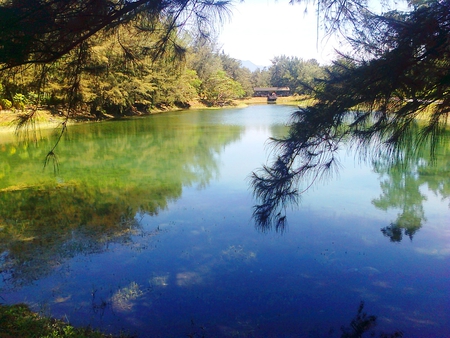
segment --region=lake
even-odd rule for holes
[[[57,134],[43,130],[37,133],[38,142],[27,142],[4,133],[0,142],[0,302],[8,304],[27,303],[33,310],[65,320],[76,326],[91,326],[110,333],[127,332],[142,337],[341,337],[368,318],[373,325],[369,332],[393,334],[402,331],[405,337],[450,337],[450,141],[437,147],[434,163],[425,155],[405,166],[393,166],[391,161],[360,163],[352,152],[343,150],[340,158],[342,167],[336,177],[317,184],[302,195],[300,205],[287,208],[288,225],[284,232],[262,231],[251,218],[255,203],[249,183],[249,176],[271,157],[268,137],[284,135],[293,106],[261,105],[238,109],[181,111],[142,118],[70,126],[44,170],[45,157],[57,138]]]

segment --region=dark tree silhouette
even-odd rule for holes
[[[160,34],[160,41],[156,44],[153,52],[156,56],[161,55],[168,43],[176,44],[169,33],[189,25],[195,26],[201,34],[207,34],[207,29],[217,18],[221,18],[228,10],[229,1],[206,0],[202,1],[178,0],[171,1],[157,0],[117,0],[113,1],[101,0],[11,0],[2,2],[0,6],[0,69],[8,68],[29,63],[49,63],[57,60],[73,50],[98,32],[111,30],[118,25],[126,23],[140,15],[144,15],[153,20],[164,23],[165,34]],[[151,31],[162,30],[161,26],[146,25],[139,28]]]

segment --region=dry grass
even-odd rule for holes
[[[64,120],[64,118],[53,114],[49,110],[41,109],[40,108],[35,116],[35,122],[41,127],[52,127],[56,126]],[[8,110],[0,110],[0,128],[5,129],[9,129],[9,128],[13,129],[17,128],[15,122],[21,114],[27,113],[27,112]]]
[[[280,104],[291,105],[302,106],[306,106],[312,104],[313,100],[306,96],[301,96],[295,95],[297,96],[277,97],[277,103]],[[238,106],[243,106],[255,104],[267,104],[267,97],[253,97],[249,98],[246,98],[233,101]]]

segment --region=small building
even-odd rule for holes
[[[292,93],[290,93],[290,88],[288,87],[256,87],[252,89],[254,90],[254,92],[253,96],[256,97],[268,97],[266,96],[271,95],[274,93],[278,96],[288,96]]]

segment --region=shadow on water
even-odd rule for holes
[[[403,143],[403,148],[398,149],[394,152],[378,150],[376,155],[372,157],[372,170],[379,175],[382,193],[379,197],[372,200],[372,204],[377,208],[384,211],[391,209],[400,210],[396,219],[380,231],[393,242],[400,242],[405,235],[412,240],[414,236],[426,220],[423,204],[428,198],[421,190],[425,187],[435,195],[445,199],[450,198],[450,178],[448,174],[450,170],[450,144],[448,140],[450,136],[450,130],[446,130],[438,141],[431,147],[430,142],[421,142],[417,140],[421,132],[421,128],[417,125],[410,131],[408,142]],[[251,179],[252,190],[257,203],[254,207],[253,218],[256,227],[261,233],[273,230],[282,233],[286,230],[288,220],[286,208],[298,206],[302,194],[319,180],[330,179],[326,175],[331,168],[317,167],[305,164],[302,168],[306,187],[301,187],[303,181],[299,181],[298,173],[292,170],[284,157],[280,155],[274,162],[253,173]],[[331,163],[339,162],[336,153]],[[362,150],[363,154],[372,152],[375,150]],[[281,147],[275,143],[275,151]],[[419,146],[412,149],[411,143]],[[321,152],[316,156],[324,156]]]
[[[330,328],[327,333],[321,332],[311,332],[308,334],[301,336],[311,338],[328,338],[332,337],[349,338],[362,338],[367,337],[390,338],[398,338],[403,337],[403,332],[399,330],[391,332],[381,332],[376,329],[378,317],[374,315],[369,315],[364,310],[365,302],[361,301],[358,307],[356,315],[353,317],[347,325],[343,325],[339,328]],[[191,329],[185,336],[193,338],[205,337],[212,337],[217,335],[209,331],[207,326],[202,325],[191,319]],[[254,328],[249,328],[242,331],[234,330],[227,332],[225,336],[242,337],[256,337],[263,336],[268,333],[259,332]]]
[[[156,215],[161,210],[167,209],[168,203],[181,198],[183,187],[195,185],[200,188],[207,186],[212,178],[219,174],[218,155],[226,145],[239,139],[243,129],[237,126],[217,125],[204,128],[201,123],[184,124],[180,117],[174,116],[170,119],[151,118],[110,123],[104,123],[101,127],[94,124],[69,127],[59,150],[59,171],[56,176],[50,171],[42,171],[43,160],[53,140],[51,135],[43,136],[37,145],[24,143],[0,143],[0,251],[1,275],[4,282],[12,286],[25,285],[45,276],[74,255],[103,252],[113,243],[129,244],[133,235],[144,231],[139,224],[139,218],[145,215]],[[145,234],[149,236],[157,236],[160,229]]]

